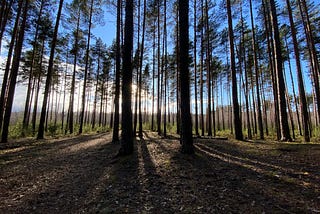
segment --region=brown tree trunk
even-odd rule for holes
[[[189,65],[188,61],[189,57],[189,24],[188,22],[189,2],[184,0],[179,0],[179,45],[180,53],[179,57],[180,77],[179,79],[181,88],[180,92],[181,96],[180,97],[181,119],[181,152],[184,153],[190,154],[194,153],[193,141],[192,136],[192,125],[190,109],[190,94],[189,71]]]
[[[46,83],[45,88],[43,101],[40,119],[39,126],[38,134],[37,139],[43,139],[44,137],[44,126],[46,109],[46,105],[48,101],[48,96],[51,84],[53,71],[54,57],[55,49],[57,41],[59,25],[61,14],[63,4],[63,0],[60,0],[59,5],[58,13],[57,16],[55,26],[53,38],[51,44],[50,56],[49,61],[47,75]]]
[[[250,15],[251,19],[252,37],[252,43],[254,58],[255,79],[256,85],[257,104],[258,116],[258,121],[259,133],[260,139],[264,139],[263,124],[262,118],[261,103],[260,97],[259,78],[259,70],[258,59],[257,55],[258,49],[256,41],[254,21],[253,14],[252,4],[252,0],[249,0],[250,4]]]
[[[287,105],[285,97],[285,86],[283,73],[282,62],[281,44],[278,25],[278,20],[276,10],[275,2],[274,0],[270,0],[272,24],[272,27],[274,35],[274,39],[273,43],[274,47],[275,66],[278,97],[280,117],[281,142],[282,141],[292,141],[290,134],[290,132],[288,122],[287,109]]]
[[[238,100],[237,80],[236,75],[235,59],[234,48],[234,42],[233,27],[232,20],[231,7],[230,0],[227,0],[227,4],[228,24],[229,40],[230,46],[231,70],[232,86],[232,90],[233,110],[233,118],[235,133],[235,138],[238,140],[243,140],[242,126],[240,118],[240,112]]]
[[[117,0],[117,20],[116,39],[116,65],[115,84],[115,89],[114,108],[114,117],[113,134],[112,141],[114,142],[118,142],[119,140],[119,123],[120,119],[119,114],[119,109],[120,89],[120,81],[121,53],[120,43],[121,35],[121,20],[122,0]]]
[[[119,155],[127,155],[133,153],[133,140],[134,142],[132,131],[132,121],[131,100],[132,68],[132,60],[133,38],[133,15],[134,5],[133,0],[126,0],[125,15],[124,51],[123,52],[123,63],[122,86],[122,116],[121,123],[122,129],[121,138],[122,136],[121,143],[121,147],[119,151]]]
[[[10,80],[8,88],[8,93],[5,111],[4,113],[3,124],[2,137],[1,141],[2,143],[6,143],[8,141],[9,127],[12,108],[16,84],[16,79],[17,79],[20,62],[20,58],[21,56],[24,38],[27,16],[29,5],[29,0],[25,0],[25,3],[23,8],[22,21],[19,29],[18,38],[15,48],[14,53],[11,71],[10,74]]]

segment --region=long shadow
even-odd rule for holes
[[[159,213],[161,207],[161,212],[168,213],[171,209],[165,196],[168,193],[166,185],[161,179],[161,175],[157,171],[153,158],[147,145],[151,143],[149,140],[138,140],[134,146],[134,152],[132,155],[122,158],[120,158],[115,162],[111,171],[111,175],[114,179],[114,182],[108,184],[113,185],[102,194],[102,198],[105,198],[105,202],[99,211],[101,213]],[[152,203],[156,201],[158,202],[156,204]]]
[[[99,183],[99,178],[107,176],[108,164],[116,151],[118,146],[105,142],[71,153],[63,153],[59,155],[48,153],[37,159],[20,164],[21,166],[9,174],[1,174],[2,180],[9,185],[2,189],[3,191],[0,195],[1,201],[5,202],[0,207],[0,214],[2,211],[20,213],[41,213],[45,212],[54,213],[60,212],[67,213],[71,210],[77,212],[84,210],[90,205],[91,197],[93,191]],[[80,139],[66,140],[62,144],[61,149],[74,144],[87,141],[92,142],[97,137],[80,137]],[[55,142],[52,146],[60,146],[59,142]],[[19,195],[9,195],[10,191],[11,192]],[[41,148],[43,149],[49,148],[46,146]],[[44,151],[39,150],[39,154]],[[55,147],[54,151],[59,150]]]
[[[84,135],[76,137],[69,138],[63,139],[48,140],[34,141],[25,145],[21,145],[17,147],[10,149],[2,154],[0,154],[0,164],[2,169],[5,169],[5,167],[11,167],[17,164],[26,162],[31,159],[34,159],[38,157],[41,157],[49,153],[53,154],[64,149],[70,148],[73,146],[78,146],[81,144],[85,144],[89,141],[100,139],[108,134],[97,134],[95,135]]]
[[[248,152],[242,151],[234,145],[231,146],[229,145],[226,146],[226,142],[219,143],[218,141],[210,141],[212,142],[204,141],[198,141],[197,145],[201,148],[208,150],[215,154],[219,155],[225,159],[231,158],[236,161],[240,161],[244,164],[253,166],[257,167],[257,170],[261,169],[263,171],[276,172],[281,174],[284,176],[289,176],[289,179],[298,179],[305,182],[309,182],[314,183],[316,187],[320,180],[320,175],[317,166],[310,165],[304,161],[292,161],[291,158],[275,158],[274,155],[269,155],[263,156],[255,154],[252,154]],[[296,148],[289,145],[280,145],[279,148],[285,148],[289,147],[290,151],[292,151]],[[283,151],[279,150],[279,155],[282,155],[289,151]]]
[[[319,194],[319,189],[315,189],[297,184],[290,178],[285,179],[274,174],[273,170],[269,168],[264,168],[260,165],[257,166],[249,165],[253,163],[228,154],[222,155],[220,151],[213,150],[207,147],[196,145],[197,151],[193,161],[190,161],[190,170],[202,172],[211,169],[217,175],[209,179],[217,185],[213,189],[220,197],[216,197],[215,201],[218,206],[214,207],[215,211],[221,211],[221,207],[232,212],[232,204],[236,203],[238,208],[251,212],[309,212],[319,210],[320,206],[317,202]],[[199,188],[205,186],[197,181],[205,180],[203,176],[195,174],[191,175],[197,177],[193,180]],[[202,191],[198,191],[198,198],[203,198],[203,195],[207,195]],[[178,158],[177,164],[182,164],[181,161],[185,161]]]

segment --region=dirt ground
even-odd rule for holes
[[[0,213],[186,213],[320,213],[320,144],[304,144],[265,142],[240,142],[217,139],[195,139],[196,155],[184,155],[179,153],[179,140],[173,137],[167,139],[159,138],[156,133],[146,132],[143,140],[136,140],[134,154],[126,157],[114,158],[120,146],[111,142],[111,134],[101,134],[82,136],[71,138],[38,141],[32,140],[24,140],[0,146]]]

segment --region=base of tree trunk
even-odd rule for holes
[[[130,151],[125,149],[122,147],[121,147],[115,157],[115,158],[120,157],[127,156],[133,154],[133,150]]]
[[[181,146],[180,151],[182,154],[194,154],[195,152],[193,145],[189,146],[191,145],[185,145],[181,142],[180,141]]]
[[[291,137],[287,138],[283,137],[280,139],[280,142],[292,142],[293,141]]]

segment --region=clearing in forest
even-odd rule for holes
[[[179,153],[179,140],[173,137],[166,139],[161,138],[152,132],[144,132],[144,140],[136,140],[134,154],[123,158],[113,158],[119,149],[119,145],[111,143],[111,134],[101,134],[82,136],[71,138],[39,141],[29,140],[2,145],[0,151],[0,213],[185,213],[320,213],[320,144],[303,144],[264,142],[240,142],[212,139],[195,139],[196,154],[190,156]]]

